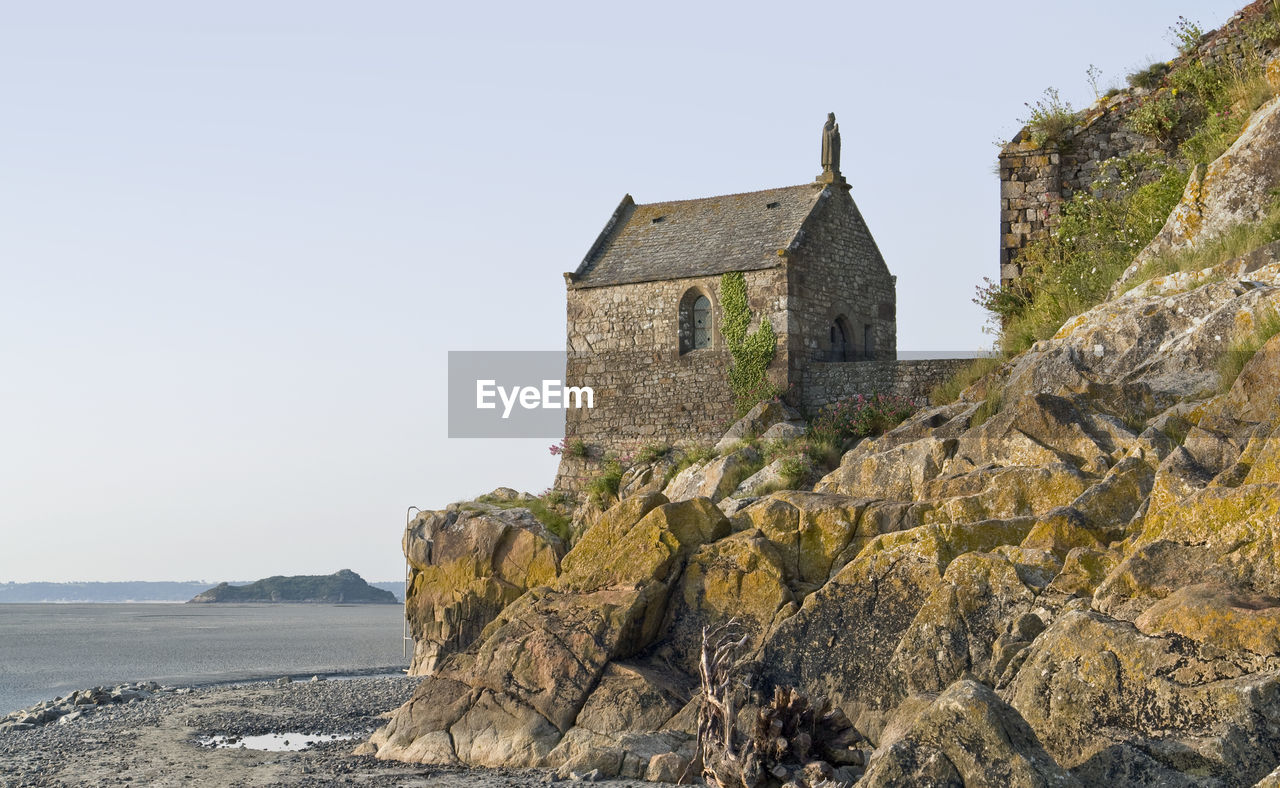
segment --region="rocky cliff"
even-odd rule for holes
[[[716,712],[707,698],[724,698],[738,731],[727,739],[759,742],[734,772],[746,786],[857,781],[859,785],[1280,785],[1280,318],[1280,243],[1261,243],[1209,268],[1142,280],[1138,265],[1107,301],[1067,321],[1056,335],[993,367],[952,403],[921,409],[887,432],[842,448],[836,467],[821,477],[762,462],[759,435],[796,441],[806,428],[780,406],[758,408],[716,451],[680,466],[678,453],[653,453],[621,474],[617,501],[604,510],[582,505],[567,545],[519,510],[427,513],[407,530],[404,545],[417,574],[407,607],[420,641],[416,669],[428,678],[362,749],[384,758],[491,766],[531,766],[668,780],[697,775]],[[1274,183],[1278,100],[1271,100],[1207,175],[1201,173],[1156,243],[1183,249],[1214,242],[1219,230],[1255,220]],[[701,689],[723,666],[707,635],[732,630],[738,672],[713,695]]]

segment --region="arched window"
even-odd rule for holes
[[[835,318],[828,328],[827,346],[824,360],[831,362],[844,362],[854,360],[856,355],[854,344],[854,337],[847,319],[842,315]]]
[[[694,302],[692,309],[693,317],[693,349],[709,348],[711,344],[711,305],[709,299],[705,296],[699,296]]]
[[[689,289],[681,299],[679,309],[679,353],[684,354],[694,350],[711,348],[713,344],[713,313],[711,299],[699,289]]]
[[[830,350],[829,357],[831,361],[838,362],[849,361],[849,343],[847,338],[846,331],[841,319],[837,319],[832,325],[829,332]]]

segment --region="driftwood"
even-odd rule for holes
[[[736,692],[735,679],[747,660],[743,654],[750,639],[734,619],[713,629],[704,628],[699,666],[700,698],[695,756],[681,780],[683,784],[699,768],[706,784],[723,788],[755,788],[759,780],[753,780],[755,760],[748,769],[743,757],[754,753],[741,753],[735,745],[735,728],[737,717],[734,701]]]
[[[680,780],[683,784],[699,771],[706,784],[718,788],[755,788],[783,784],[806,788],[834,788],[850,784],[833,779],[839,766],[863,767],[864,752],[856,747],[864,740],[840,709],[823,696],[811,700],[795,687],[776,687],[771,701],[757,708],[750,726],[739,728],[740,705],[736,701],[747,694],[747,682],[742,673],[750,660],[746,652],[750,638],[733,619],[717,628],[704,628],[699,670],[701,687],[695,757]]]

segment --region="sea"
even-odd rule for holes
[[[409,664],[403,653],[403,606],[387,604],[353,605],[331,604],[33,603],[29,604],[0,604],[0,715],[80,689],[146,680],[181,686],[289,677],[303,681],[316,674],[329,677],[402,673]]]

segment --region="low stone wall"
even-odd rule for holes
[[[846,398],[859,395],[884,394],[906,397],[922,405],[927,403],[932,389],[972,362],[969,358],[947,358],[891,361],[870,361],[816,364],[806,368],[801,405],[806,412],[815,413],[825,406]]]

